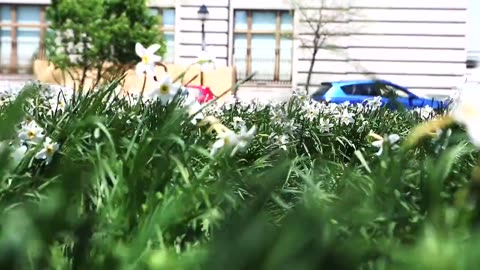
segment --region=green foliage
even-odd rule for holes
[[[139,60],[134,50],[136,42],[147,44],[163,44],[158,25],[158,18],[151,15],[146,4],[146,0],[87,0],[78,1],[74,0],[58,0],[52,2],[47,11],[47,18],[51,21],[51,30],[47,36],[46,44],[48,57],[54,64],[63,69],[74,67],[79,67],[83,69],[97,69],[102,72],[105,63],[111,63],[120,68],[126,65],[132,65]],[[159,52],[161,55],[165,53],[165,49],[163,45]],[[81,73],[78,77],[84,76]]]
[[[470,181],[471,172],[478,160],[478,152],[466,142],[463,132],[457,128],[426,140],[416,148],[405,150],[385,143],[380,157],[367,135],[371,131],[384,135],[396,133],[404,140],[411,128],[422,121],[421,113],[348,106],[323,106],[311,104],[302,96],[295,96],[288,103],[264,105],[260,104],[228,103],[221,107],[208,106],[203,113],[216,116],[230,128],[257,125],[258,132],[248,149],[233,156],[223,152],[212,157],[208,150],[214,139],[207,129],[191,124],[185,111],[178,106],[179,97],[165,107],[158,102],[133,102],[114,96],[115,82],[77,97],[61,111],[52,108],[48,100],[58,95],[39,95],[49,91],[40,85],[31,85],[13,102],[0,106],[1,137],[4,146],[13,141],[20,121],[24,114],[35,119],[52,139],[61,145],[49,165],[34,157],[35,148],[30,149],[16,166],[0,166],[0,269],[339,269],[474,269],[478,264],[478,189]],[[354,123],[340,116],[346,112],[353,113]],[[2,160],[10,159],[11,153],[1,149]],[[327,119],[333,124],[327,131],[321,124]]]

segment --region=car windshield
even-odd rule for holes
[[[323,96],[324,94],[328,92],[328,91],[332,86],[332,84],[330,83],[322,83],[320,87],[311,95],[314,96]]]

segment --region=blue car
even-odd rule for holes
[[[449,105],[442,101],[431,98],[425,98],[415,95],[406,88],[385,80],[353,80],[351,81],[346,81],[328,82],[322,83],[319,89],[315,92],[312,95],[313,100],[321,102],[323,101],[327,102],[341,104],[339,103],[350,102],[351,104],[362,103],[377,97],[381,97],[380,100],[383,106],[387,106],[389,108],[398,108],[398,105],[402,106],[408,109],[419,108],[429,106],[435,109],[444,109]]]

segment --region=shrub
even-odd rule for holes
[[[97,84],[101,77],[124,71],[126,67],[130,67],[138,60],[134,50],[136,41],[151,44],[162,44],[161,36],[159,32],[158,19],[150,14],[145,0],[87,0],[83,1],[69,0],[58,0],[52,2],[47,11],[47,17],[51,23],[51,30],[46,42],[48,59],[58,67],[64,70],[73,67],[82,69],[78,74],[68,74],[83,84],[88,71],[95,70],[97,75]],[[108,69],[106,64],[113,64],[113,69]],[[165,52],[163,45],[160,54]]]

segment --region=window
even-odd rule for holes
[[[381,94],[380,89],[376,88],[374,84],[370,84],[366,83],[368,84],[357,84],[349,85],[341,87],[344,92],[349,95],[368,96],[380,96]]]
[[[31,73],[34,58],[40,58],[44,56],[44,39],[47,28],[47,23],[45,17],[45,6],[41,5],[0,5],[0,73]]]
[[[274,82],[283,82],[290,83],[292,74],[292,57],[293,47],[292,34],[293,30],[292,15],[289,11],[255,11],[235,10],[234,35],[234,45],[233,60],[236,67],[238,79],[242,79],[254,72],[258,72],[253,80],[257,81]]]
[[[321,85],[313,95],[312,93],[312,97],[320,97],[327,93],[331,88],[332,87],[332,83],[321,83]]]
[[[378,88],[380,89],[382,97],[383,96],[389,96],[393,95],[402,98],[407,98],[410,96],[406,91],[399,87],[389,84],[378,84]]]
[[[166,53],[164,57],[164,63],[174,63],[174,51],[175,45],[174,41],[175,23],[175,8],[151,8],[151,14],[159,17],[160,30],[163,34],[163,36],[167,49]]]

